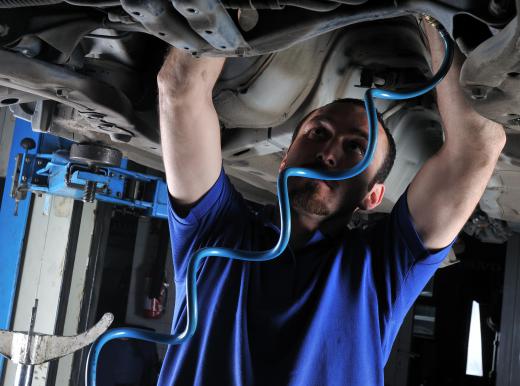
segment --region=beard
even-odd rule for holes
[[[290,197],[291,206],[297,210],[302,210],[310,214],[321,216],[328,216],[332,214],[332,210],[327,206],[324,198],[320,196],[320,186],[318,182],[310,180],[305,182],[302,187],[300,187],[291,192]]]

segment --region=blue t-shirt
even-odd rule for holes
[[[305,247],[295,253],[289,249],[276,259],[265,262],[246,262],[214,257],[206,258],[200,265],[197,282],[198,294],[199,324],[194,336],[182,345],[169,347],[157,385],[221,385],[383,386],[383,370],[396,335],[405,315],[448,252],[448,247],[433,254],[426,250],[412,224],[405,195],[403,195],[387,219],[368,231],[346,230],[342,235],[332,238],[317,231]],[[185,302],[185,284],[188,258],[192,252],[206,246],[219,246],[253,250],[271,249],[279,237],[278,228],[271,223],[264,209],[252,208],[233,187],[223,171],[215,184],[185,217],[180,217],[170,206],[169,219],[175,274],[176,298],[173,332],[183,332],[186,323]]]

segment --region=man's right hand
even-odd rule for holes
[[[225,58],[195,58],[191,55],[172,47],[158,75],[159,107],[161,142],[168,189],[179,208],[188,208],[202,197],[216,181],[220,173],[222,165],[219,120],[212,101],[212,91],[224,64]]]

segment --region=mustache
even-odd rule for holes
[[[311,169],[319,171],[321,170],[325,171],[329,169],[330,169],[327,165],[322,162],[315,160],[317,161],[307,162],[298,166],[298,167]]]
[[[308,182],[308,187],[316,187],[319,181],[323,181],[328,187],[332,189],[336,189],[341,181],[335,180],[326,180],[313,178],[301,177]],[[314,162],[308,162],[298,166],[301,168],[305,168],[317,171],[327,171],[331,169],[326,165],[318,161]]]

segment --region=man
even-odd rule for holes
[[[359,176],[345,181],[331,182],[294,178],[289,181],[293,225],[289,248],[277,259],[267,262],[244,262],[209,257],[201,265],[198,278],[199,326],[194,336],[181,346],[169,348],[159,380],[159,385],[383,385],[383,369],[402,319],[447,252],[449,247],[479,201],[505,142],[505,135],[502,127],[476,114],[466,102],[457,84],[461,60],[458,56],[451,71],[438,89],[438,103],[445,129],[445,143],[438,153],[425,163],[395,207],[388,219],[368,232],[348,231],[345,226],[354,210],[376,208],[384,196],[384,178],[392,161],[392,139],[379,125],[380,138],[372,164]],[[222,68],[223,59],[195,58],[172,49],[159,74],[160,118],[163,151],[168,187],[171,197],[170,223],[176,283],[175,332],[183,331],[185,324],[185,286],[187,259],[191,253],[204,246],[222,246],[253,250],[269,250],[279,238],[277,210],[249,206],[233,188],[222,170],[218,118],[212,102],[212,90]],[[367,121],[363,106],[349,100],[330,104],[314,111],[301,124],[279,168],[298,166],[342,170],[353,166],[362,158],[367,142]],[[434,67],[438,68],[444,52],[436,31],[427,27]]]

